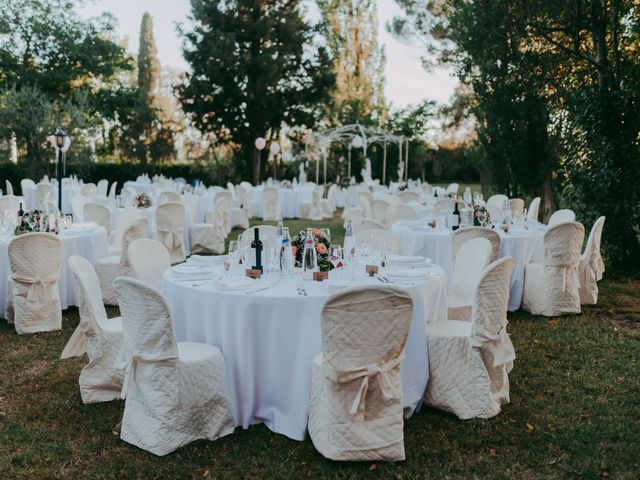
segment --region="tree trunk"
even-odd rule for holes
[[[554,191],[553,184],[552,172],[548,172],[539,190],[541,199],[538,218],[541,222],[546,223],[551,215],[557,208],[556,196]]]

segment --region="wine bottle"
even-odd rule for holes
[[[18,216],[18,225],[20,225],[22,224],[22,220],[24,216],[24,212],[22,207],[22,203],[21,201],[19,205]]]
[[[259,237],[259,228],[255,228],[254,233],[255,235],[250,247],[251,251],[252,269],[257,270],[263,271],[262,258],[263,244]]]
[[[304,247],[302,261],[303,274],[303,278],[310,281],[313,277],[313,271],[317,270],[317,257],[314,239],[313,237],[312,228],[307,228],[305,243]]]
[[[453,211],[450,215],[449,220],[449,225],[451,229],[455,231],[459,228],[460,218],[460,212],[458,208],[458,202],[455,202],[455,206]]]

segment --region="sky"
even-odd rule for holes
[[[392,106],[398,108],[418,103],[425,99],[447,102],[452,94],[457,81],[446,70],[425,71],[420,61],[421,48],[416,45],[408,45],[393,38],[384,27],[385,23],[394,16],[402,12],[393,0],[378,0],[379,28],[379,42],[385,46],[387,61],[385,73],[386,78],[385,93]],[[138,48],[138,39],[141,17],[145,11],[152,15],[154,22],[154,33],[159,59],[162,65],[187,70],[187,65],[181,54],[181,41],[176,32],[176,23],[185,23],[190,10],[189,0],[89,0],[80,10],[81,17],[95,16],[107,11],[113,14],[118,22],[117,31],[120,36],[128,38],[128,48],[134,53]],[[310,15],[314,17],[314,9],[310,7]]]

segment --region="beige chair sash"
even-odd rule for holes
[[[171,251],[172,251],[182,246],[183,240],[183,230],[166,230],[158,229],[158,232],[163,235],[163,242],[166,247]]]
[[[471,338],[471,345],[474,347],[485,349],[491,352],[494,359],[493,368],[503,365],[508,364],[514,361],[516,357],[514,348],[510,338],[507,333],[506,328],[503,326],[497,334],[493,334],[483,329],[478,329]]]
[[[32,278],[19,276],[18,274],[12,273],[11,277],[14,282],[28,286],[29,288],[26,299],[30,302],[41,302],[52,298],[52,294],[48,291],[48,287],[54,284],[59,278],[59,272],[57,271],[45,278]]]

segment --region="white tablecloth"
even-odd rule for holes
[[[171,309],[177,341],[205,342],[219,347],[225,358],[232,412],[237,426],[247,427],[252,424],[265,423],[271,430],[297,440],[303,440],[306,432],[313,358],[322,351],[321,332],[321,311],[330,292],[328,284],[335,284],[334,279],[321,283],[306,282],[307,296],[298,296],[293,281],[283,281],[271,289],[250,295],[241,290],[232,291],[215,289],[212,283],[194,287],[190,283],[177,280],[169,270],[163,277],[163,292]],[[428,361],[425,323],[446,319],[446,288],[441,269],[433,268],[439,274],[407,288],[413,298],[414,306],[413,318],[405,350],[406,355],[402,369],[404,414],[409,417],[420,405],[428,379]],[[380,285],[378,281],[363,275],[357,279],[360,284],[370,283]]]
[[[445,271],[446,277],[450,278],[451,264],[451,239],[452,231],[447,229],[434,229],[424,226],[412,226],[418,222],[398,222],[392,226],[391,230],[398,238],[400,242],[401,253],[405,255],[417,255],[430,258]],[[523,293],[524,281],[524,268],[527,263],[543,261],[544,252],[544,229],[533,231],[513,231],[506,235],[502,230],[498,230],[501,240],[500,257],[513,256],[516,262],[510,285],[509,310],[514,311],[520,308]]]
[[[301,207],[303,203],[311,203],[313,196],[313,190],[308,188],[303,188],[299,187],[295,189],[279,189],[279,200],[281,208],[282,218],[301,218]],[[259,218],[263,218],[264,205],[262,193],[264,186],[255,186],[251,192],[252,197],[256,204],[256,210],[253,214]]]
[[[90,230],[68,230],[60,235],[61,243],[61,273],[59,281],[60,300],[62,309],[77,305],[76,295],[72,273],[68,266],[68,258],[75,255],[81,256],[87,259],[90,263],[94,264],[98,258],[107,255],[108,241],[105,229],[100,226]],[[0,236],[0,314],[6,318],[6,299],[7,285],[10,274],[8,247],[9,241],[15,237]]]
[[[68,185],[63,185],[62,192],[62,210],[64,214],[72,214],[71,200],[74,196],[80,194],[81,186],[77,184],[72,184]],[[37,186],[26,187],[26,191],[23,194],[26,206],[26,209],[33,209],[37,207]],[[54,187],[53,192],[54,198],[52,199],[57,206],[58,203],[58,191],[57,187]]]

